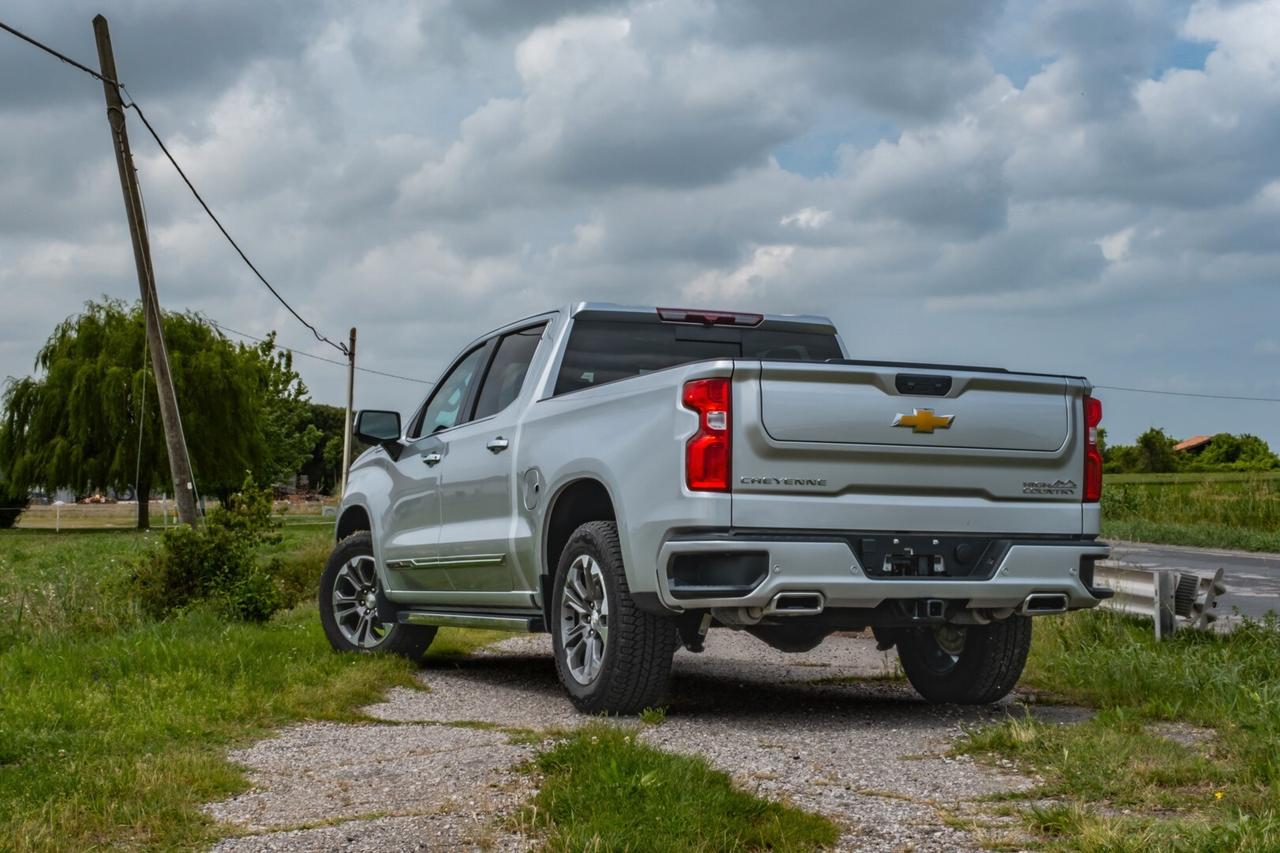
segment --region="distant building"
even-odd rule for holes
[[[1193,455],[1198,455],[1212,440],[1212,436],[1204,435],[1198,435],[1186,439],[1176,444],[1173,448],[1174,452],[1185,453]]]

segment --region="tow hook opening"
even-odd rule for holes
[[[1019,608],[1018,612],[1023,615],[1039,615],[1065,613],[1068,608],[1068,597],[1062,593],[1032,593],[1027,597]]]
[[[770,602],[765,609],[765,614],[783,616],[816,615],[822,613],[825,603],[823,595],[817,592],[779,592]]]

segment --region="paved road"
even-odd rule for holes
[[[1244,615],[1259,618],[1269,611],[1280,612],[1280,555],[1124,542],[1112,543],[1112,559],[1153,567],[1189,570],[1206,574],[1222,567],[1228,592],[1219,599],[1218,612],[1223,617],[1231,615],[1236,607]]]

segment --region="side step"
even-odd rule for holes
[[[543,617],[535,615],[526,616],[439,610],[401,610],[398,616],[398,621],[403,624],[449,627],[476,628],[531,633],[539,633],[545,630]]]

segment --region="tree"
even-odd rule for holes
[[[3,472],[0,470],[0,529],[7,529],[13,527],[29,502],[28,490],[9,486]]]
[[[1280,466],[1280,461],[1271,450],[1265,441],[1260,438],[1249,434],[1233,435],[1226,433],[1221,433],[1214,436],[1199,455],[1196,461],[1197,467],[1205,469],[1259,471],[1270,470]]]
[[[311,489],[327,494],[335,489],[340,479],[342,442],[345,423],[345,410],[341,407],[314,403],[309,404],[311,424],[315,426],[319,434],[312,448],[310,460],[301,469],[308,476]]]
[[[1119,445],[1108,447],[1105,453],[1105,471],[1113,473],[1155,473],[1172,472],[1178,470],[1180,461],[1173,448],[1177,442],[1160,428],[1152,427],[1138,437],[1134,445]]]
[[[1176,471],[1178,467],[1178,459],[1173,449],[1177,442],[1160,428],[1152,427],[1139,436],[1137,441],[1139,473],[1164,473]]]
[[[265,458],[258,474],[259,481],[265,484],[291,482],[312,456],[316,444],[322,439],[321,430],[312,421],[312,409],[307,388],[293,369],[291,352],[275,349],[275,333],[271,332],[257,347],[245,347],[246,371],[258,374],[258,392],[263,410],[260,426],[264,442]]]
[[[169,483],[169,470],[148,360],[141,307],[116,300],[86,303],[84,312],[59,324],[35,358],[38,377],[10,380],[3,395],[4,417],[0,424],[0,460],[6,460],[6,474],[12,487],[22,488],[109,489],[138,496],[138,527],[149,526],[148,498],[154,486]],[[307,393],[289,364],[270,356],[270,351],[231,343],[198,314],[164,314],[164,331],[185,433],[198,488],[207,493],[231,494],[251,471],[260,482],[276,474],[289,457],[287,437],[267,436],[264,426],[273,415],[287,418]]]

